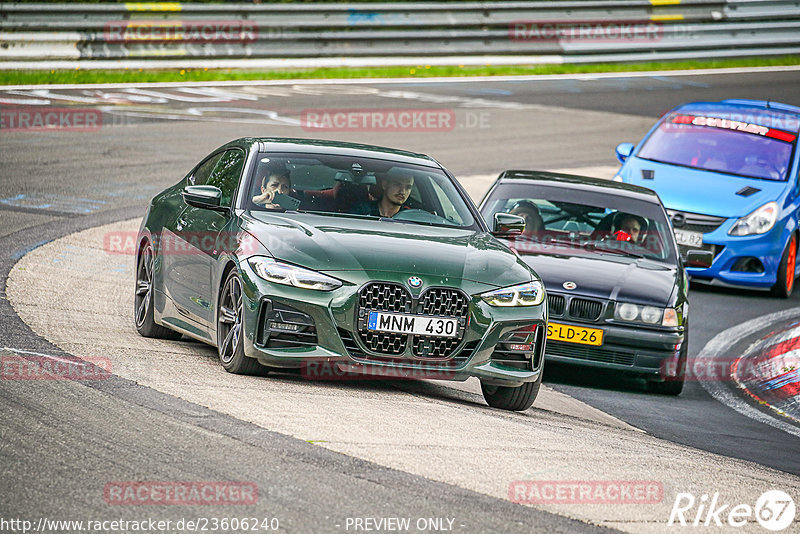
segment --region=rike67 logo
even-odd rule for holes
[[[678,493],[674,502],[667,525],[672,526],[678,525],[682,527],[721,527],[725,526],[736,527],[743,527],[754,521],[764,528],[771,531],[782,531],[792,524],[796,513],[796,507],[794,501],[786,492],[778,490],[771,490],[762,494],[757,500],[754,507],[749,504],[733,504],[724,502],[719,493],[715,493],[711,496],[704,494],[698,499],[692,493]]]

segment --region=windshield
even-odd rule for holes
[[[655,130],[638,153],[638,157],[654,161],[754,178],[778,181],[786,180],[796,137],[794,133],[757,124],[723,118],[671,113]]]
[[[324,215],[367,218],[440,226],[473,227],[476,222],[467,204],[447,175],[439,169],[385,160],[334,155],[261,153],[250,181],[247,208],[253,210],[311,212]]]
[[[487,221],[491,221],[495,213],[506,212],[522,216],[526,222],[524,233],[508,240],[520,255],[553,254],[570,256],[603,255],[614,255],[646,258],[669,263],[676,263],[675,247],[670,225],[660,204],[626,198],[609,192],[598,193],[547,185],[500,184],[483,204],[482,214]]]

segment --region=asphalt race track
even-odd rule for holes
[[[612,152],[619,141],[636,141],[661,113],[683,101],[728,98],[759,98],[799,104],[800,69],[718,74],[550,77],[538,80],[258,84],[224,87],[155,87],[0,89],[0,106],[58,110],[70,126],[45,130],[3,126],[0,136],[0,355],[107,356],[113,363],[111,379],[89,382],[0,380],[0,472],[0,519],[113,519],[227,517],[279,518],[279,532],[353,532],[352,518],[439,518],[455,532],[589,532],[609,527],[631,532],[666,532],[670,508],[677,492],[709,493],[726,490],[732,503],[778,488],[800,497],[800,427],[786,417],[767,425],[717,401],[701,383],[691,380],[678,398],[647,394],[643,383],[552,366],[545,372],[547,389],[526,414],[508,414],[487,408],[472,384],[363,382],[339,385],[310,383],[291,376],[245,379],[226,374],[213,361],[213,350],[193,342],[153,343],[130,337],[131,257],[109,255],[102,250],[103,232],[135,229],[151,196],[179,179],[204,155],[232,138],[252,135],[319,137],[393,146],[431,154],[456,174],[476,198],[503,168],[570,169],[610,177],[617,165]],[[509,483],[528,480],[651,480],[663,484],[663,501],[656,507],[574,505],[522,506],[509,502]],[[104,499],[103,490],[111,481],[250,481],[258,487],[258,504],[238,506],[113,506]],[[771,313],[800,306],[800,293],[781,301],[759,292],[692,286],[690,359],[720,332]],[[310,128],[301,119],[308,114],[345,109],[435,109],[453,112],[453,127],[424,131],[333,131]],[[744,350],[774,325],[737,340],[732,350]],[[740,400],[767,419],[781,417]],[[80,116],[100,119],[81,123]]]

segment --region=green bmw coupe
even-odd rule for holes
[[[547,312],[544,286],[534,271],[495,237],[521,233],[523,218],[498,212],[490,230],[463,189],[448,171],[426,155],[365,145],[303,139],[245,138],[230,142],[205,158],[175,185],[153,197],[138,235],[134,323],[142,336],[178,339],[183,334],[216,346],[222,366],[231,373],[250,373],[266,369],[300,369],[304,376],[321,379],[349,377],[479,379],[488,405],[509,410],[526,410],[535,401],[542,378]]]

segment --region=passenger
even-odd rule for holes
[[[379,182],[380,196],[377,200],[363,202],[355,207],[354,214],[384,217],[394,217],[399,211],[409,208],[405,204],[409,197],[413,187],[414,181],[414,177],[410,172],[399,171],[390,174]]]
[[[268,170],[261,178],[261,194],[252,198],[253,203],[258,204],[271,209],[282,207],[273,203],[274,193],[280,193],[286,195],[290,195],[292,186],[290,176],[288,169],[273,169]]]
[[[522,216],[525,220],[525,227],[521,235],[528,238],[534,237],[544,230],[544,223],[538,208],[533,202],[525,200],[518,202],[510,212],[512,214]]]

